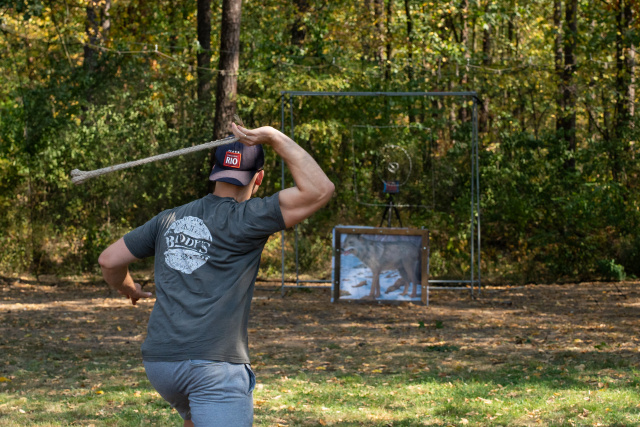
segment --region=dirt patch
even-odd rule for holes
[[[396,305],[330,304],[328,291],[293,291],[283,299],[276,293],[255,301],[252,328],[252,347],[258,354],[258,364],[275,373],[298,368],[290,360],[296,360],[308,369],[319,368],[362,373],[375,371],[398,372],[429,367],[440,370],[491,370],[497,363],[537,364],[558,357],[567,359],[569,363],[587,360],[592,356],[618,358],[638,363],[640,354],[638,306],[640,302],[636,284],[582,283],[567,285],[542,285],[519,287],[484,288],[478,298],[472,299],[467,291],[433,291],[429,307],[410,304]]]
[[[432,291],[430,305],[331,304],[328,290],[289,290],[283,299],[279,288],[260,287],[255,294],[250,325],[250,339],[253,362],[262,375],[278,375],[303,370],[322,370],[359,373],[376,371],[395,372],[422,368],[490,370],[494,365],[509,362],[538,363],[558,356],[576,360],[606,355],[639,363],[640,339],[639,296],[635,281],[622,284],[594,283],[485,288],[475,300],[465,291]],[[17,369],[28,370],[31,362],[55,357],[59,364],[107,355],[130,358],[136,364],[153,300],[141,301],[136,308],[101,283],[72,282],[45,284],[16,280],[1,286],[0,320],[4,327],[0,342],[0,349],[5,356],[1,374],[9,379]],[[449,357],[454,353],[472,357]],[[152,282],[145,288],[154,291]]]

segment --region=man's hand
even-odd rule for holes
[[[279,194],[279,202],[284,222],[287,228],[299,223],[313,214],[328,202],[335,191],[335,187],[314,159],[303,149],[290,138],[274,128],[267,126],[249,130],[232,122],[232,131],[241,143],[250,146],[260,144],[269,145],[285,162],[294,179],[295,186],[281,190]]]
[[[246,145],[251,146],[262,144],[266,144],[268,145],[276,139],[280,133],[274,128],[269,126],[265,126],[258,128],[249,130],[240,125],[233,123],[231,125],[233,134],[237,137],[240,142]]]
[[[136,305],[137,301],[142,298],[148,298],[152,297],[152,293],[142,291],[142,286],[138,283],[133,283],[134,289],[129,288],[127,289],[118,289],[118,291],[121,295],[125,296],[131,300],[132,305]]]

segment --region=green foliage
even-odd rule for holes
[[[28,21],[32,17],[41,16],[44,6],[41,1],[35,0],[29,0],[31,1],[23,0],[0,0],[0,9],[9,9],[16,14],[21,17],[24,21]]]
[[[384,10],[375,10],[374,1],[244,2],[237,107],[247,126],[281,126],[280,94],[282,90],[339,91],[477,91],[480,147],[483,278],[492,281],[534,282],[609,277],[602,270],[601,260],[613,260],[630,275],[640,276],[640,197],[638,147],[640,125],[631,113],[637,102],[625,98],[632,87],[629,52],[640,43],[640,36],[631,23],[621,22],[618,8],[601,3],[580,3],[576,35],[554,25],[548,2],[470,2],[466,11],[453,1],[408,2],[392,0]],[[195,3],[157,2],[113,2],[110,29],[97,52],[96,67],[84,67],[87,10],[55,2],[0,0],[0,209],[1,270],[9,271],[95,270],[95,259],[105,245],[158,212],[202,196],[207,191],[208,153],[199,153],[97,178],[77,188],[68,182],[70,169],[88,170],[198,144],[211,139],[213,106],[197,102],[195,56],[198,50]],[[330,265],[331,229],[338,224],[378,226],[386,201],[374,167],[384,145],[393,142],[410,152],[414,173],[398,198],[403,225],[431,229],[431,275],[440,278],[465,278],[469,272],[470,143],[472,108],[469,98],[373,97],[296,97],[291,106],[295,129],[287,117],[283,125],[319,162],[339,188],[328,207],[299,227],[299,267],[305,275],[326,276]],[[576,98],[576,147],[569,145],[565,131],[556,129],[562,80],[549,61],[559,32],[575,44],[577,69],[572,82]],[[268,151],[263,195],[282,189],[280,160]],[[263,258],[269,276],[280,273],[279,247]],[[292,232],[287,235],[285,267],[289,273],[295,269]],[[212,30],[212,68],[216,69],[220,28]],[[293,184],[287,172],[285,187]]]
[[[299,266],[302,271],[317,275],[316,277],[323,278],[328,278],[327,272],[331,270],[329,264],[332,254],[332,248],[331,243],[324,240],[316,233],[307,233],[307,238],[299,240],[298,245]]]
[[[626,279],[626,275],[625,270],[623,266],[618,264],[612,259],[602,259],[597,261],[597,272],[602,275],[605,280],[616,281],[622,281]]]

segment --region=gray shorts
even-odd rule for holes
[[[175,362],[155,362],[143,361],[147,376],[152,385],[158,392],[180,415],[185,420],[192,420],[196,426],[251,426],[253,422],[253,391],[256,383],[254,374],[249,364],[239,364],[202,360],[188,360]]]

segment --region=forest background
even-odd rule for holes
[[[7,274],[25,273],[66,275],[97,271],[97,255],[111,242],[161,211],[207,194],[211,153],[201,152],[95,178],[75,187],[68,176],[71,169],[89,170],[199,144],[225,135],[233,113],[237,112],[248,126],[281,126],[281,91],[477,91],[482,233],[482,274],[485,281],[524,283],[602,279],[617,280],[640,275],[640,224],[636,69],[639,3],[631,0],[519,0],[418,1],[414,0],[237,0],[185,2],[158,0],[0,0],[0,271]],[[414,207],[400,209],[404,225],[431,229],[431,274],[438,278],[463,278],[469,275],[470,140],[473,114],[470,98],[298,98],[286,106],[295,116],[295,139],[312,153],[338,187],[329,206],[298,228],[299,269],[310,277],[330,277],[333,227],[339,224],[378,226],[382,208],[361,203],[358,185],[368,185],[367,197],[385,203],[371,171],[381,150],[374,137],[399,138],[388,129],[409,130],[416,178],[405,189],[403,202]],[[262,195],[281,189],[280,160],[268,152]],[[279,236],[269,241],[263,262],[263,277],[280,277]],[[286,268],[294,270],[293,238],[286,239]],[[370,126],[373,137],[358,137],[358,126]]]

